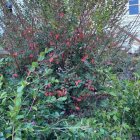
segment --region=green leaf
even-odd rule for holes
[[[24,88],[25,87],[29,84],[27,81],[22,81],[21,84]]]
[[[37,111],[37,107],[36,106],[32,106],[32,109],[36,111]]]
[[[56,78],[54,82],[56,83],[59,83],[59,80],[57,79]]]
[[[116,115],[114,115],[113,118],[114,121],[118,121],[116,120],[118,119]]]
[[[45,72],[47,76],[53,73],[53,70],[51,69],[45,69]]]
[[[2,88],[3,82],[0,82],[0,90]]]
[[[0,89],[2,88],[3,82],[3,78],[4,80],[3,75],[1,75],[0,78]]]
[[[61,97],[56,100],[58,101],[63,101],[67,100],[67,96],[63,96],[65,97]]]
[[[3,133],[1,131],[0,133],[0,140],[6,140],[4,137]]]
[[[14,140],[23,140],[21,138],[17,137],[15,137]]]
[[[3,104],[6,102],[6,98],[5,97],[2,101],[2,105]]]
[[[127,107],[126,107],[123,109],[127,112],[131,109]]]
[[[9,111],[13,111],[14,108],[10,105],[7,107],[11,110]]]
[[[3,75],[0,75],[0,80],[1,82],[4,78]]]
[[[15,105],[16,107],[20,107],[21,103],[21,98],[19,97],[15,99]]]
[[[38,61],[40,61],[44,60],[45,56],[45,52],[41,52],[39,56]]]
[[[7,96],[6,92],[2,92],[0,95],[0,99],[6,98]]]
[[[54,48],[48,48],[50,49],[46,48],[45,49],[45,53],[48,53],[54,50]]]
[[[117,136],[116,140],[122,140],[122,138],[118,137]]]
[[[54,83],[55,81],[55,77],[52,77],[50,80],[51,83]]]
[[[16,118],[17,120],[25,118],[24,117],[24,115],[20,115],[16,116]]]
[[[21,86],[17,88],[17,92],[20,93],[23,91],[24,87],[25,86]]]
[[[38,67],[38,62],[32,62],[32,67],[34,68]]]
[[[47,101],[48,103],[52,103],[56,102],[56,97],[54,96],[50,97],[49,96]]]
[[[107,93],[111,95],[115,97],[118,95],[116,93],[112,91],[113,92],[109,92]]]
[[[100,128],[100,130],[101,134],[105,134],[105,130],[102,128]]]
[[[38,61],[43,61],[45,57],[43,56],[39,56]]]
[[[45,82],[45,85],[48,85],[49,83],[47,79]]]

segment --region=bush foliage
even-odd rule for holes
[[[119,50],[125,39],[125,35],[119,33],[115,25],[119,25],[120,17],[124,14],[126,1],[118,0],[114,2],[110,1],[105,2],[76,0],[76,1],[67,0],[63,1],[56,1],[52,0],[47,3],[43,0],[37,1],[24,1],[22,8],[13,0],[14,9],[14,13],[8,12],[1,1],[3,8],[3,15],[5,19],[3,22],[6,28],[1,42],[6,50],[9,52],[9,56],[1,59],[0,64],[0,125],[0,139],[10,139],[14,140],[27,139],[38,139],[36,140],[47,139],[51,140],[60,139],[72,140],[83,139],[109,139],[120,140],[131,139],[132,135],[139,135],[140,122],[139,115],[139,75],[134,75],[135,78],[131,80],[120,80],[115,71],[125,68],[126,58],[128,58],[127,54]],[[118,66],[118,60],[123,64]],[[122,54],[126,55],[125,59]]]

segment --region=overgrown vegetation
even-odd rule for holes
[[[17,140],[40,140],[44,139],[55,140],[78,140],[82,139],[95,140],[125,140],[132,139],[132,135],[139,135],[140,124],[139,111],[140,106],[139,101],[140,96],[139,94],[140,86],[139,88],[140,75],[133,73],[131,79],[119,78],[131,61],[126,52],[121,51],[122,45],[126,38],[126,35],[119,31],[115,25],[119,25],[120,18],[125,12],[125,5],[127,1],[117,0],[113,2],[109,0],[106,2],[95,1],[69,0],[62,1],[58,0],[49,0],[47,3],[45,0],[35,1],[23,1],[22,9],[14,0],[12,0],[14,7],[14,12],[12,13],[6,10],[3,1],[2,3],[4,20],[1,21],[5,28],[5,32],[1,39],[1,43],[4,49],[9,52],[9,56],[0,59],[0,140],[8,139]]]

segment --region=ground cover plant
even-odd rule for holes
[[[122,80],[118,78],[118,72],[123,72],[129,57],[126,52],[121,51],[120,49],[126,37],[114,25],[119,24],[120,18],[125,12],[125,5],[127,1],[118,0],[115,2],[110,1],[106,2],[94,1],[73,1],[69,0],[63,1],[56,1],[52,0],[48,2],[43,0],[37,1],[23,1],[22,8],[18,5],[16,1],[12,0],[14,11],[5,8],[5,1],[0,2],[3,9],[3,16],[5,20],[1,20],[5,32],[1,39],[2,47],[10,54],[6,57],[0,59],[0,139],[10,139],[14,140],[27,139],[40,140],[44,139],[55,140],[70,140],[91,139],[96,140],[101,139],[105,140],[109,139],[120,140],[131,139],[133,135],[139,135],[140,124],[139,113],[139,74],[134,74],[132,80]]]

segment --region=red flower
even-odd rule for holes
[[[83,39],[84,37],[84,35],[81,31],[78,35],[79,40],[80,39]]]
[[[59,38],[59,34],[56,34],[55,37],[56,40],[60,39]]]
[[[107,65],[111,65],[114,64],[110,61],[107,61],[106,63]]]
[[[81,98],[77,98],[76,100],[77,102],[81,102],[82,99]]]
[[[87,80],[88,85],[89,84],[92,84],[92,80]]]
[[[78,87],[79,83],[83,82],[80,80],[76,80],[78,81],[75,81],[76,87],[77,85]]]
[[[24,36],[28,34],[32,33],[32,29],[33,28],[30,27],[26,28],[23,32],[23,34]]]
[[[24,54],[25,52],[26,51],[22,50],[21,49],[20,54]]]
[[[87,80],[86,84],[85,82],[85,88],[86,86],[89,90],[90,86],[91,88],[92,80]]]
[[[75,108],[78,112],[80,109],[80,107],[76,106],[75,107]]]
[[[35,56],[32,54],[30,54],[29,57],[31,59]]]
[[[18,76],[18,74],[13,74],[12,76],[13,78],[17,78]]]
[[[56,44],[52,41],[51,40],[49,44],[52,46]]]
[[[63,18],[64,17],[64,13],[62,12],[60,13],[59,14],[60,18]]]
[[[68,40],[66,43],[67,48],[68,47],[70,47],[70,42]]]
[[[79,98],[72,96],[73,99],[78,102],[81,102],[82,98],[81,97]]]
[[[93,60],[92,58],[91,63],[94,64],[94,59]]]
[[[54,52],[53,52],[49,54],[49,57],[52,57],[54,54]]]
[[[61,96],[65,96],[67,94],[67,90],[65,88],[61,90],[58,90],[56,91],[58,96],[61,97]]]
[[[91,95],[86,93],[86,94],[81,96],[80,98],[83,100],[86,99],[86,98],[91,96]]]
[[[36,49],[37,45],[36,43],[29,43],[29,49],[32,50]]]
[[[65,55],[66,54],[62,53],[62,59],[64,59]]]
[[[53,32],[50,32],[50,36],[54,35],[53,34]]]
[[[45,89],[47,89],[51,87],[51,84],[49,84],[45,86]]]
[[[27,70],[27,76],[30,76],[31,72],[32,71]]]
[[[95,90],[96,89],[92,86],[91,86],[88,88],[89,90],[94,92]]]
[[[54,96],[54,93],[50,92],[46,92],[45,95],[46,96]]]
[[[88,57],[88,55],[86,55],[82,57],[81,61],[84,62],[85,62]]]
[[[17,57],[18,55],[17,51],[16,53],[15,51],[13,54],[13,57]]]
[[[54,58],[52,56],[49,60],[50,63],[54,62]]]
[[[34,33],[33,29],[31,28],[33,27],[27,27],[22,33],[22,34],[27,40],[31,40]]]

